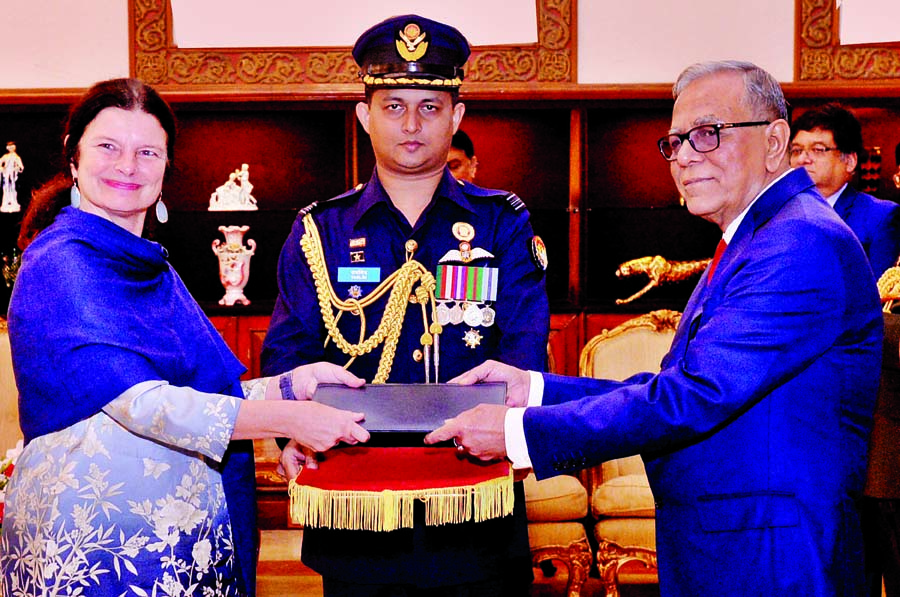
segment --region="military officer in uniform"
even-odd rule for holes
[[[490,358],[523,368],[545,369],[550,311],[544,285],[546,250],[530,226],[528,210],[516,195],[455,181],[446,165],[449,147],[466,108],[457,98],[470,45],[455,28],[411,14],[389,19],[364,32],[352,51],[366,89],[366,101],[357,104],[356,114],[371,139],[377,164],[369,182],[332,199],[302,209],[280,255],[278,270],[279,295],[262,351],[261,364],[265,375],[277,375],[305,363],[324,361],[342,364],[369,383],[441,383]],[[526,595],[532,578],[521,482],[517,483],[514,515],[483,522],[426,526],[418,509],[414,528],[383,532],[307,528],[304,533],[302,561],[322,575],[325,595]],[[315,465],[291,443],[281,457],[287,475],[294,477],[302,463]]]

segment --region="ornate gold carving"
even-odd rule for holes
[[[483,82],[516,81],[526,82],[535,79],[538,71],[536,56],[534,52],[528,50],[508,52],[490,50],[492,51],[475,52],[468,62],[465,82]]]
[[[146,83],[153,85],[165,82],[167,78],[167,67],[165,61],[165,56],[162,52],[156,53],[137,52],[135,56],[135,70]]]
[[[800,37],[806,45],[812,48],[821,48],[831,44],[833,28],[832,22],[833,14],[833,0],[802,0]]]
[[[539,68],[539,80],[549,82],[564,82],[572,79],[571,64],[567,53],[563,51],[545,51],[541,50],[539,54],[540,67]]]
[[[538,6],[540,22],[539,33],[539,45],[549,50],[564,50],[568,48],[571,37],[571,14],[572,4],[571,0],[546,0]]]
[[[168,45],[168,20],[167,5],[165,0],[133,0],[132,6],[134,25],[134,43],[141,51],[148,52],[163,50]]]
[[[618,584],[618,573],[622,566],[629,562],[636,561],[641,563],[649,569],[658,570],[656,551],[641,547],[621,546],[612,542],[598,538],[597,561],[598,572],[607,597],[619,597]]]
[[[228,56],[218,53],[196,52],[174,52],[169,55],[168,70],[170,81],[166,82],[200,84],[229,83],[234,81],[235,69]]]
[[[191,85],[270,86],[305,84],[342,84],[358,82],[356,66],[348,49],[322,51],[300,48],[283,48],[277,51],[254,51],[244,48],[212,51],[178,48],[172,45],[168,4],[166,0],[129,0],[133,48],[132,75],[155,85],[187,86]],[[538,44],[522,46],[495,46],[482,50],[475,48],[466,67],[466,83],[494,82],[574,82],[576,76],[573,68],[575,51],[572,43],[576,0],[536,0],[538,28]]]
[[[839,77],[849,79],[879,79],[900,77],[900,53],[886,48],[859,48],[844,47],[836,49],[834,58],[835,72]]]
[[[354,83],[358,81],[358,68],[349,51],[336,51],[334,52],[318,52],[310,54],[308,58],[306,72],[309,82],[316,83]]]
[[[855,81],[878,82],[894,81],[900,77],[900,44],[859,45],[841,46],[835,36],[835,0],[798,0],[800,18],[797,39],[797,79],[801,81]]]
[[[830,50],[819,50],[810,49],[802,51],[800,59],[800,67],[803,79],[808,80],[829,80],[833,78],[833,66]]]
[[[587,578],[592,564],[592,558],[590,548],[586,538],[581,538],[568,545],[554,545],[531,549],[533,565],[538,566],[541,562],[550,560],[564,562],[568,569],[568,580],[566,588],[566,597],[580,597],[581,589]]]

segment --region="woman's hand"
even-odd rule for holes
[[[324,452],[341,442],[352,444],[368,441],[369,433],[358,423],[366,418],[364,413],[341,410],[336,408],[312,401],[287,402],[283,406],[289,407],[288,420],[284,421],[288,437],[318,452]]]
[[[341,384],[351,387],[361,387],[366,382],[342,367],[332,363],[322,361],[300,366],[291,371],[292,381],[292,386],[295,396],[300,400],[310,400],[320,383],[330,383]]]

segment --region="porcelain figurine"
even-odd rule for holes
[[[6,212],[8,213],[19,212],[21,208],[17,200],[16,183],[18,176],[24,169],[23,163],[20,157],[16,152],[16,145],[12,140],[6,144],[7,153],[0,157],[0,180],[2,180],[2,202],[0,202],[0,212]]]
[[[256,200],[252,195],[253,184],[249,180],[249,165],[245,163],[229,174],[228,180],[211,194],[210,200],[209,211],[253,211],[258,209]]]

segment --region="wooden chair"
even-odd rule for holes
[[[655,510],[653,497],[641,458],[637,455],[607,462],[586,471],[583,480],[590,493],[591,511],[594,522],[593,535],[597,542],[596,562],[600,578],[608,597],[619,597],[619,582],[640,583],[658,582],[655,534]],[[592,338],[582,350],[580,361],[580,376],[621,380],[643,371],[657,372],[661,360],[670,347],[681,313],[660,309],[627,321]]]

